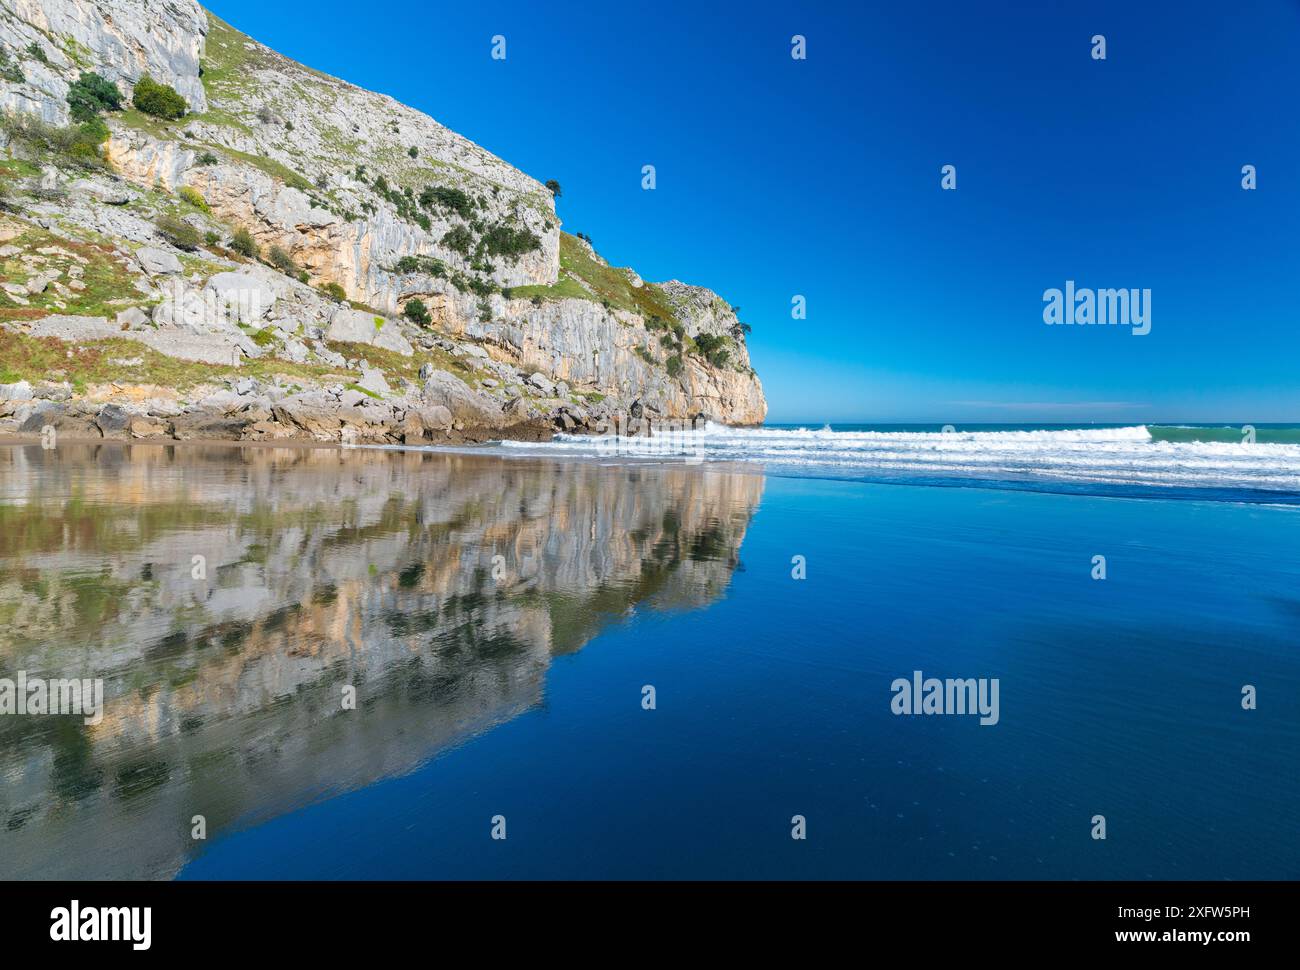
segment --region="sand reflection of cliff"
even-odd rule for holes
[[[190,817],[204,814],[210,835],[415,767],[449,745],[538,703],[551,657],[578,650],[605,626],[638,609],[701,608],[723,593],[739,560],[739,548],[762,491],[762,478],[669,467],[611,468],[420,453],[252,448],[65,446],[0,448],[0,672],[105,678],[105,716],[98,726],[63,717],[0,716],[0,877],[144,877],[172,875],[192,850]],[[342,687],[357,686],[358,710],[341,711]]]

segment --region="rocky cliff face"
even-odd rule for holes
[[[391,408],[386,432],[362,436],[394,440],[405,413],[426,404],[447,405],[444,379],[429,396],[418,383],[443,370],[464,384],[473,404],[449,423],[497,430],[540,422],[578,430],[627,410],[652,421],[706,416],[730,424],[760,424],[767,409],[745,345],[746,329],[726,302],[711,291],[674,282],[656,285],[606,263],[585,241],[562,233],[551,194],[542,184],[416,110],[303,67],[254,42],[189,0],[0,0],[0,109],[8,112],[0,141],[0,202],[12,211],[0,226],[5,283],[0,290],[0,321],[21,337],[138,341],[169,357],[246,371],[257,360],[273,385],[286,386],[269,367],[276,359],[298,365],[292,384],[308,393],[362,382],[368,371],[384,371],[371,391]],[[36,116],[48,126],[69,125],[69,87],[86,70],[102,75],[127,95],[145,74],[176,89],[189,104],[185,117],[169,122],[130,108],[106,112],[102,160],[67,148],[68,137],[22,122]],[[72,278],[41,249],[92,246],[103,255],[96,301],[86,297],[87,274]],[[273,304],[228,320],[199,312],[232,291]],[[194,374],[184,406],[239,378],[232,372],[211,372],[206,386]],[[182,219],[197,231],[194,245],[156,228],[163,216]],[[78,374],[39,374],[9,369],[32,384],[85,384]],[[369,353],[383,332],[380,348],[412,359],[411,376]],[[265,264],[241,254],[231,240],[246,229]],[[147,387],[149,365],[115,383]],[[338,436],[347,421],[306,432],[314,437]],[[156,399],[141,390],[132,404]],[[466,366],[448,368],[447,353]]]
[[[66,96],[70,84],[81,70],[93,70],[127,90],[146,73],[180,91],[196,113],[209,109],[199,71],[207,20],[206,12],[195,2],[143,0],[114,0],[110,3],[66,2],[59,0],[0,0],[0,41],[12,61],[21,61],[22,82],[13,77],[0,85],[0,108],[38,114],[47,122],[64,125],[70,120]],[[32,44],[44,52],[44,59],[34,54]]]

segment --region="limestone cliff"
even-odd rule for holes
[[[606,263],[585,240],[562,232],[551,192],[539,182],[416,110],[294,63],[246,37],[190,0],[0,0],[0,209],[0,323],[18,339],[54,338],[95,343],[109,360],[136,360],[128,341],[150,348],[138,364],[41,374],[20,365],[34,353],[15,353],[0,400],[35,401],[9,407],[14,431],[31,422],[41,400],[62,404],[86,419],[70,428],[101,426],[83,403],[117,403],[174,434],[170,417],[247,376],[278,397],[318,393],[311,406],[338,409],[343,388],[361,385],[375,410],[366,421],[295,422],[271,406],[222,436],[338,436],[350,425],[372,440],[400,440],[413,429],[408,414],[422,414],[416,437],[435,440],[452,430],[553,426],[577,430],[628,410],[647,420],[704,416],[732,424],[760,424],[767,410],[734,309],[713,292],[674,281],[656,285]],[[70,91],[88,71],[116,85],[125,101],[103,111],[104,131],[90,151],[70,109]],[[144,76],[175,89],[189,110],[171,121],[131,106],[131,94]],[[154,355],[207,366],[165,381]],[[447,408],[450,421],[424,414],[429,407]],[[59,401],[59,386],[72,388],[72,400]]]

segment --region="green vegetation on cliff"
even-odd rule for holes
[[[171,86],[154,81],[149,74],[144,74],[136,84],[133,93],[133,103],[137,109],[149,115],[167,120],[176,120],[181,118],[188,112],[188,105],[182,96]]]
[[[654,318],[676,322],[677,316],[671,302],[659,287],[651,283],[633,286],[631,270],[609,266],[594,258],[584,242],[569,233],[560,232],[560,277],[556,284],[549,286],[523,286],[512,289],[512,297],[524,299],[539,297],[544,300],[579,299],[600,302],[610,307],[638,314],[648,321]]]

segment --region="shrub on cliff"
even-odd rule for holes
[[[249,231],[241,227],[234,234],[230,244],[230,249],[236,253],[250,259],[256,259],[259,255],[259,247]]]
[[[675,378],[679,376],[683,369],[683,363],[682,358],[678,355],[673,355],[668,358],[666,362],[666,368],[670,377]]]
[[[448,249],[467,256],[473,243],[473,237],[466,227],[457,225],[453,227],[442,237],[441,244]]]
[[[103,168],[105,164],[101,146],[110,134],[102,119],[97,117],[83,124],[64,127],[49,125],[33,114],[0,111],[0,130],[11,140],[22,144],[37,155],[52,156],[85,168]]]
[[[187,251],[197,250],[202,239],[199,230],[181,218],[168,214],[163,214],[155,223],[156,228],[167,241],[177,248]]]
[[[411,256],[402,256],[389,271],[404,275],[421,273],[439,278],[445,277],[447,272],[445,263],[439,259],[427,256]]]
[[[107,126],[101,118],[96,117],[70,129],[70,137],[66,153],[69,159],[84,167],[95,168],[106,168],[103,145],[108,140],[109,132]]]
[[[730,356],[729,338],[706,333],[702,333],[694,338],[696,351],[702,356],[706,358],[711,365],[717,368],[722,368],[728,363]]]
[[[179,195],[184,202],[205,213],[210,213],[210,207],[201,193],[196,189],[190,186],[182,186],[179,191]]]
[[[331,281],[326,283],[321,287],[321,291],[328,297],[336,302],[341,303],[347,302],[347,296],[346,292],[342,286],[336,282]]]
[[[273,245],[268,254],[268,262],[274,267],[287,275],[297,277],[300,271],[291,255],[278,245]]]
[[[12,61],[7,51],[0,45],[0,79],[14,84],[21,84],[25,82],[25,76],[18,64]]]
[[[83,72],[78,79],[69,88],[66,98],[73,119],[80,122],[88,122],[98,118],[100,113],[107,110],[117,111],[122,107],[122,95],[116,84],[93,72]]]
[[[403,311],[403,315],[412,322],[420,326],[428,326],[432,321],[428,309],[422,300],[418,298],[413,298],[406,305]]]
[[[143,113],[167,120],[175,120],[184,116],[188,109],[187,102],[175,89],[168,85],[155,82],[147,73],[136,83],[133,94],[133,105]]]
[[[421,191],[418,201],[425,208],[431,208],[436,205],[443,207],[468,220],[472,216],[475,204],[471,198],[462,190],[441,186],[428,186]]]
[[[488,229],[483,235],[478,248],[479,253],[515,259],[527,253],[541,248],[541,239],[527,228],[516,228],[503,224],[498,224]]]

